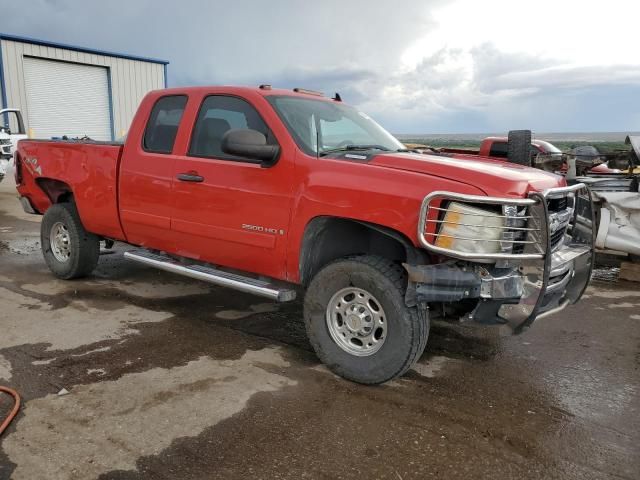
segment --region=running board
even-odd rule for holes
[[[163,270],[214,284],[265,297],[281,302],[293,301],[296,297],[296,293],[294,289],[278,286],[270,282],[220,270],[211,266],[205,266],[197,264],[187,265],[179,263],[168,256],[155,254],[145,250],[132,250],[124,253],[124,257],[137,262]]]

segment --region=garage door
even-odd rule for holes
[[[112,140],[109,94],[108,69],[101,67],[24,57],[24,68],[28,113],[28,125],[35,138],[48,138],[66,135],[72,138],[87,136],[96,140]]]

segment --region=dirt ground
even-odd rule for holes
[[[365,387],[337,378],[320,365],[305,338],[300,302],[280,305],[136,265],[123,260],[121,245],[114,254],[104,255],[95,274],[86,280],[67,282],[54,279],[44,265],[39,248],[39,218],[22,214],[9,178],[0,185],[0,384],[16,388],[26,401],[23,410],[0,440],[0,479],[303,479],[383,478],[397,480],[434,478],[595,479],[640,479],[640,287],[633,283],[595,281],[583,302],[554,317],[543,319],[522,335],[489,342],[440,326],[433,327],[425,355],[407,376],[383,386]],[[7,397],[0,398],[0,416],[11,406]]]

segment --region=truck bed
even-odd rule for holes
[[[476,156],[480,155],[480,151],[477,149],[457,148],[443,147],[438,149],[440,152],[445,153],[460,154],[465,155]]]
[[[109,142],[65,140],[22,140],[19,144],[16,166],[18,183],[17,189],[21,195],[27,197],[36,212],[42,214],[66,191],[65,185],[73,186],[74,198],[79,213],[87,230],[102,236],[120,240],[124,239],[119,217],[117,198],[117,179],[119,163],[122,155],[123,144],[118,142]]]

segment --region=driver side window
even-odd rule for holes
[[[231,129],[251,129],[256,130],[265,135],[268,144],[273,145],[277,143],[273,135],[256,110],[247,102],[241,98],[218,95],[213,95],[205,98],[200,109],[193,131],[189,151],[190,156],[210,158],[217,158],[233,160],[244,160],[243,158],[227,154],[222,151],[221,145],[223,136]]]

